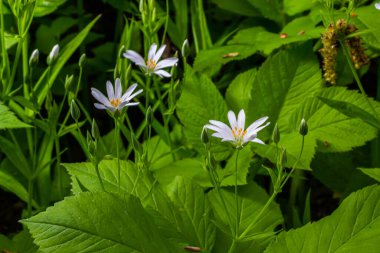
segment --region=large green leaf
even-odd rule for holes
[[[324,89],[313,98],[309,98],[299,104],[298,109],[292,114],[290,126],[297,127],[302,118],[305,118],[308,124],[309,130],[307,137],[312,137],[319,140],[318,150],[326,152],[337,152],[348,151],[355,147],[363,145],[368,141],[376,137],[377,130],[360,119],[356,118],[348,117],[337,110],[333,109],[320,100],[320,98],[325,98],[329,100],[341,101],[349,103],[371,114],[371,109],[364,96],[355,91],[346,90],[346,88],[340,87],[333,87]],[[380,112],[380,103],[371,101],[377,112]]]
[[[380,186],[374,185],[363,189],[352,194],[344,200],[338,209],[331,215],[317,222],[310,224],[310,223],[300,228],[281,233],[271,245],[266,249],[266,253],[274,252],[278,253],[287,252],[305,252],[309,253],[318,252],[334,252],[338,253],[345,252],[360,252],[364,251],[370,253],[379,251],[378,239],[380,235],[380,207],[378,204],[380,200]]]
[[[362,171],[365,174],[374,179],[378,182],[380,182],[380,168],[359,168],[361,172]]]
[[[231,12],[241,15],[245,16],[254,17],[260,16],[260,12],[247,1],[249,0],[236,0],[232,1],[228,0],[211,0],[211,2],[212,2],[222,9]]]
[[[5,129],[22,128],[29,127],[31,126],[21,121],[16,117],[12,111],[10,111],[8,107],[0,103],[0,130]]]
[[[284,0],[284,10],[287,14],[291,16],[299,13],[310,9],[313,6],[314,2],[315,1],[307,1],[289,0]]]
[[[279,206],[275,203],[271,203],[269,207],[257,221],[254,225],[247,229],[267,202],[269,197],[264,190],[254,183],[253,183],[238,188],[238,200],[240,213],[239,230],[239,234],[248,229],[248,232],[245,237],[244,241],[238,243],[238,247],[236,252],[261,252],[269,242],[269,239],[273,237],[272,233],[277,226],[283,222],[283,218]],[[212,190],[208,195],[216,217],[216,223],[219,228],[226,233],[229,233],[228,225],[229,223],[229,218],[235,225],[236,215],[236,207],[233,189],[229,190],[221,190],[221,194],[223,197],[227,210],[224,207],[219,195],[216,190]]]
[[[152,217],[146,212],[137,198],[133,196],[112,194],[104,192],[86,192],[73,197],[69,197],[49,208],[44,212],[33,217],[22,221],[29,229],[37,244],[43,252],[76,252],[80,253],[89,252],[160,252],[176,252],[166,238],[157,228]]]
[[[58,57],[52,67],[50,71],[50,76],[48,68],[41,76],[34,88],[34,93],[37,94],[38,100],[38,104],[41,105],[47,95],[50,88],[48,84],[51,86],[57,77],[60,71],[71,56],[74,52],[82,43],[93,26],[101,16],[99,15],[94,19],[79,33],[60,51]]]
[[[185,134],[189,142],[199,149],[204,150],[200,137],[203,127],[211,120],[219,120],[226,121],[227,117],[227,106],[222,96],[216,87],[209,78],[202,74],[198,75],[192,71],[191,67],[186,67],[186,69],[182,93],[177,105],[177,114],[184,127]],[[229,145],[220,145],[216,146],[216,143],[221,143],[218,139],[217,142],[211,147],[216,148],[213,153],[229,154]]]
[[[211,251],[215,240],[215,226],[212,220],[212,210],[208,199],[204,193],[202,188],[194,184],[189,180],[186,180],[182,177],[177,177],[167,188],[168,194],[174,205],[177,216],[177,226],[187,239],[189,239],[188,243],[192,246],[196,246]]]
[[[67,0],[37,0],[36,3],[34,14],[34,16],[39,17],[47,15],[55,11],[60,5],[64,4]]]
[[[280,11],[280,6],[279,1],[273,0],[248,0],[249,3],[253,6],[260,11],[263,16],[276,22],[281,23],[282,19],[282,17]]]
[[[372,4],[371,5],[365,6],[357,9],[355,12],[357,15],[357,20],[354,19],[354,22],[356,22],[359,28],[363,31],[367,29],[371,32],[369,33],[364,33],[364,34],[360,36],[363,38],[367,45],[374,48],[378,50],[380,50],[380,35],[378,31],[378,30],[380,26],[380,19],[378,18],[379,12]]]

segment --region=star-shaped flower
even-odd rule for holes
[[[111,112],[120,111],[125,107],[130,106],[134,106],[139,104],[139,102],[135,102],[129,103],[132,99],[143,91],[142,89],[138,90],[137,92],[133,93],[137,86],[137,82],[129,87],[126,92],[122,96],[122,90],[121,83],[119,77],[115,81],[115,87],[113,87],[111,82],[107,81],[106,85],[108,98],[96,88],[91,88],[91,93],[95,99],[101,103],[94,103],[95,108],[99,109],[103,109],[111,111]]]
[[[263,125],[268,118],[269,117],[263,117],[257,120],[253,123],[245,130],[245,113],[243,109],[239,112],[238,119],[233,111],[228,111],[228,119],[231,127],[222,122],[214,120],[209,120],[210,124],[205,125],[207,126],[205,127],[216,132],[212,134],[212,136],[220,138],[224,141],[231,141],[236,148],[242,148],[246,143],[250,142],[254,142],[262,144],[266,144],[264,142],[257,138],[257,133],[271,123],[268,122],[264,125]]]
[[[145,73],[149,75],[153,73],[160,77],[171,77],[171,74],[164,70],[164,68],[171,67],[177,64],[179,58],[173,57],[169,58],[159,61],[167,45],[162,45],[157,51],[157,46],[154,42],[150,48],[148,53],[148,57],[146,62],[141,55],[136,52],[131,50],[128,50],[122,55],[126,58],[130,60],[142,68]]]

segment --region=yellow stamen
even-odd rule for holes
[[[111,99],[110,102],[113,107],[118,107],[121,103],[120,99],[116,98],[117,99]]]
[[[149,69],[153,70],[156,66],[156,62],[154,60],[150,59],[148,59],[146,63],[148,69]]]

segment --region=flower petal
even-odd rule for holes
[[[246,132],[248,136],[249,136],[256,133],[256,134],[261,130],[270,124],[270,122],[267,122],[266,124],[256,128],[251,129],[248,131],[247,129],[247,132]]]
[[[132,94],[128,97],[128,101],[132,100],[132,99],[144,91],[141,89],[136,92]]]
[[[263,117],[259,119],[254,122],[253,122],[246,130],[248,134],[251,130],[255,129],[264,123],[268,118],[266,115],[265,117]]]
[[[219,121],[211,120],[210,119],[210,123],[214,125],[216,127],[213,129],[217,129],[218,130],[213,130],[220,133],[224,136],[229,139],[235,139],[233,135],[232,136],[232,131],[230,127],[224,123]]]
[[[165,44],[161,45],[161,46],[156,53],[153,59],[157,64],[158,61],[161,57],[166,47],[166,45]]]
[[[237,122],[235,113],[233,111],[229,111],[228,114],[228,119],[232,130],[233,129],[236,127],[237,127]]]
[[[107,93],[109,100],[111,100],[115,98],[114,89],[112,83],[109,81],[107,81],[106,85]]]
[[[250,142],[255,142],[261,144],[265,144],[263,141],[257,138],[255,138]]]
[[[122,91],[121,82],[119,78],[118,77],[115,81],[115,97],[119,99],[121,98]]]
[[[153,43],[150,47],[148,54],[148,59],[154,59],[156,52],[157,48],[157,44],[155,43]]]
[[[121,104],[118,106],[122,108],[124,107],[133,106],[135,106],[139,104],[139,102],[135,102],[131,103],[126,102]]]
[[[96,103],[94,103],[95,108],[98,109],[107,109],[107,107],[102,104]]]
[[[130,100],[129,97],[133,92],[137,86],[139,84],[135,83],[131,85],[123,95],[121,98],[121,101]]]
[[[162,70],[155,70],[154,73],[160,77],[162,78],[163,77],[169,77],[167,78],[171,77],[171,74],[166,71]]]
[[[91,88],[91,93],[95,99],[99,101],[101,103],[105,105],[110,105],[110,103],[108,99],[108,98],[105,97],[99,90],[95,88]]]
[[[380,3],[375,3],[375,8],[378,10],[380,10]]]
[[[158,70],[163,68],[170,67],[174,66],[178,62],[178,58],[174,57],[170,58],[168,58],[158,62],[155,68],[155,70]]]
[[[237,123],[237,127],[240,128],[244,130],[245,128],[245,113],[243,109],[241,109],[238,115]]]
[[[136,52],[132,50],[126,50],[126,52],[122,55],[126,58],[130,60],[136,64],[137,65],[142,67],[146,69],[146,64],[144,60],[141,55]]]

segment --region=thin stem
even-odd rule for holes
[[[238,162],[239,150],[238,148],[236,156],[235,173],[235,193],[234,198],[235,196],[236,214],[235,231],[235,239],[237,238],[239,231],[239,222],[240,218],[239,211],[238,194]]]
[[[304,146],[304,136],[302,136],[302,140],[300,153],[290,172],[286,177],[285,179],[280,186],[280,189],[284,188],[283,187],[286,183],[294,171],[302,155]]]
[[[150,91],[151,78],[149,75],[147,78],[146,88],[145,91],[146,92],[145,103],[145,108],[148,108],[149,105]]]
[[[234,238],[231,245],[229,250],[228,253],[232,253],[235,252],[236,246],[236,239]]]
[[[28,210],[28,217],[31,217],[32,215],[32,201],[33,197],[32,199],[33,193],[33,180],[34,179],[30,178],[28,180],[28,204],[27,202],[28,208],[27,206]]]
[[[99,170],[99,164],[97,160],[94,164],[96,173],[97,173],[97,176],[99,180],[102,190],[105,191],[105,190],[102,179],[101,178]]]
[[[116,145],[117,159],[118,177],[118,186],[120,192],[120,186],[121,182],[120,175],[120,152],[119,148],[120,134],[119,123],[117,118],[115,116],[114,120],[115,124],[115,139]]]
[[[57,161],[56,168],[57,172],[58,184],[59,187],[58,188],[59,198],[62,199],[63,197],[63,191],[62,176],[60,168],[61,160],[60,153],[60,149],[59,138],[56,134],[55,139],[55,146]]]
[[[378,121],[379,123],[380,121],[380,119],[375,109],[369,99],[365,91],[358,75],[352,63],[346,44],[340,41],[343,51],[345,55],[351,71],[357,84],[359,88],[359,89],[364,96],[374,115]]]

